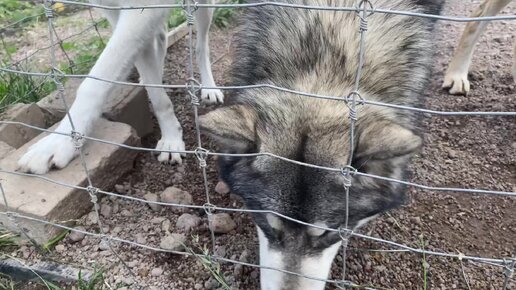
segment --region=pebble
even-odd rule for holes
[[[166,219],[162,221],[161,227],[163,232],[169,232],[171,227],[171,221],[167,219]]]
[[[99,243],[98,248],[101,251],[105,251],[110,249],[108,241],[104,240],[103,240]]]
[[[127,263],[127,265],[128,267],[133,268],[137,266],[139,262],[136,260],[134,260]]]
[[[118,202],[114,202],[113,205],[112,212],[113,214],[117,214],[119,211],[119,207],[120,207]]]
[[[194,289],[199,290],[203,288],[203,285],[198,283],[194,285]]]
[[[112,208],[111,206],[106,204],[102,204],[100,209],[100,213],[103,217],[107,218],[111,217],[112,213]]]
[[[160,196],[162,202],[177,204],[186,205],[191,205],[193,200],[191,195],[187,192],[175,187],[168,187],[162,192]],[[184,212],[185,208],[175,208],[175,211]]]
[[[68,239],[73,243],[78,242],[84,239],[85,235],[85,234],[80,232],[74,231],[73,231],[68,235]],[[78,230],[85,231],[85,228],[83,227],[77,227],[74,229]]]
[[[229,187],[225,182],[221,181],[219,181],[216,186],[215,189],[216,192],[220,194],[228,194],[230,192],[230,188]]]
[[[98,217],[96,212],[94,211],[93,211],[89,213],[87,217],[86,224],[89,225],[97,224],[98,222]]]
[[[229,214],[225,213],[221,213],[217,214],[213,214],[210,226],[212,230],[216,233],[222,233],[220,234],[228,233],[234,229],[236,228],[236,224],[232,219]]]
[[[63,253],[66,249],[67,248],[63,245],[60,244],[56,246],[55,249],[58,253]]]
[[[145,245],[146,243],[146,238],[141,234],[137,234],[136,237],[136,242],[139,244]]]
[[[180,251],[184,249],[184,246],[183,246],[186,241],[186,237],[184,235],[180,234],[174,234],[174,233],[166,236],[161,239],[160,246],[162,249],[174,251]]]
[[[121,232],[122,230],[122,228],[118,226],[114,228],[113,228],[112,232],[113,234],[117,234]]]
[[[458,158],[456,157],[458,156],[456,151],[452,149],[448,149],[448,157],[452,159]]]
[[[115,187],[115,191],[119,193],[124,194],[126,193],[124,186],[120,184],[116,184]]]
[[[154,218],[150,221],[152,225],[153,224],[160,224],[166,219],[163,217],[156,217]]]
[[[154,202],[158,202],[158,195],[151,193],[147,193],[149,194],[145,194],[143,197],[145,200]],[[157,204],[148,203],[148,205],[151,209],[155,211],[159,211],[161,208],[161,206]]]
[[[162,275],[163,274],[163,270],[160,268],[155,268],[151,270],[151,276],[157,277]]]
[[[183,213],[177,220],[176,224],[176,228],[189,232],[190,231],[196,227],[201,223],[201,219],[198,216],[186,213]]]
[[[121,211],[121,215],[125,217],[132,217],[133,215],[129,210],[125,209]]]

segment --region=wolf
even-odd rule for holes
[[[351,146],[354,152],[351,165],[361,172],[397,179],[404,179],[409,161],[422,145],[417,114],[411,111],[379,106],[358,105],[354,143],[350,144],[350,109],[344,101],[312,98],[265,87],[237,91],[223,106],[200,116],[201,131],[214,141],[221,152],[238,154],[251,153],[270,153],[318,167],[303,166],[263,154],[248,156],[222,155],[217,158],[219,178],[230,190],[243,198],[246,208],[274,212],[318,227],[306,226],[271,213],[253,213],[258,234],[260,260],[261,270],[261,290],[319,290],[324,288],[332,263],[343,241],[338,232],[323,229],[337,229],[345,226],[347,215],[349,229],[356,229],[378,215],[403,203],[405,189],[399,184],[352,174],[346,211],[346,176],[338,172],[324,170],[319,167],[345,168],[348,163]],[[359,60],[359,17],[354,13],[266,6],[247,10],[241,17],[238,31],[235,37],[235,49],[231,73],[233,85],[267,84],[314,94],[346,97],[353,91]],[[427,86],[432,64],[432,20],[421,18],[375,13],[367,17],[368,29],[365,35],[365,59],[360,80],[359,94],[363,99],[397,105],[415,106],[421,103],[422,90]],[[376,8],[438,14],[443,1],[429,0],[378,0],[373,2]],[[354,6],[359,0],[304,0],[302,4],[318,6]],[[295,272],[306,276],[288,275],[285,271]],[[285,0],[286,3],[299,4],[296,0]]]
[[[164,60],[167,50],[167,40],[165,22],[171,9],[148,9],[118,10],[101,10],[113,29],[113,34],[102,53],[88,75],[100,78],[118,81],[125,80],[135,65],[143,83],[150,84],[162,84]],[[87,136],[91,131],[94,123],[101,115],[102,106],[114,85],[110,83],[88,78],[82,82],[77,91],[76,98],[69,111],[74,127],[66,116],[54,131],[69,134],[73,130]],[[19,170],[43,175],[52,168],[64,168],[78,153],[70,137],[57,134],[50,134],[29,148],[18,162]],[[185,147],[182,134],[182,128],[175,115],[173,104],[163,88],[146,87],[150,99],[161,130],[161,137],[155,149],[161,150],[184,151]],[[197,37],[196,50],[202,85],[209,87],[216,87],[212,74],[209,53],[209,41],[208,34],[213,14],[213,8],[200,8],[194,13],[197,27]],[[117,6],[158,5],[172,3],[166,0],[149,0],[145,1],[131,0],[89,0],[90,3],[107,6]],[[201,98],[205,103],[223,103],[223,93],[217,89],[202,89]],[[161,152],[158,157],[160,162],[182,163],[181,153]],[[212,4],[212,0],[202,0],[198,3]]]
[[[468,72],[472,58],[475,44],[485,30],[489,22],[485,21],[481,22],[469,22],[466,26],[454,55],[445,74],[442,87],[448,90],[451,95],[467,95],[470,90],[470,83],[468,79]],[[496,15],[513,0],[484,0],[476,9],[472,14],[471,17],[481,17],[494,16]],[[516,41],[514,41],[512,73],[514,81],[516,82]]]

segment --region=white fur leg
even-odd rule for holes
[[[146,87],[150,99],[161,130],[162,139],[158,142],[156,149],[161,151],[185,151],[185,145],[183,141],[182,130],[181,126],[175,115],[173,105],[169,97],[163,88],[158,88]],[[162,84],[164,60],[166,52],[166,35],[165,30],[160,28],[156,33],[154,38],[147,47],[144,48],[135,63],[143,82],[151,84]],[[182,164],[181,153],[165,152],[160,152],[157,160],[161,162],[174,164],[175,163]]]
[[[212,73],[210,59],[209,38],[208,34],[212,19],[214,8],[201,8],[196,11],[197,33],[197,46],[196,44],[197,59],[199,66],[201,77],[201,81],[204,86],[212,87],[216,86]],[[206,103],[223,103],[224,99],[224,96],[221,90],[217,89],[203,89],[201,93],[201,99]],[[206,3],[211,4],[212,0],[199,1],[204,4]]]
[[[449,94],[460,94],[466,95],[470,90],[470,84],[467,76],[473,54],[475,44],[484,31],[489,22],[470,22],[467,24],[453,58],[445,75],[442,88],[449,88]],[[493,16],[499,13],[511,0],[485,0],[474,12],[471,16],[474,17],[489,16]]]
[[[151,39],[153,30],[162,25],[167,14],[166,10],[147,9],[143,11],[126,10],[112,15],[111,21],[117,21],[113,34],[107,45],[89,74],[100,78],[118,80],[125,79],[133,66],[136,56],[145,44]],[[18,163],[21,170],[41,174],[48,172],[54,166],[60,168],[65,167],[77,154],[70,137],[52,135],[44,138],[32,146],[26,154],[22,156]],[[107,82],[87,79],[82,82],[77,92],[77,96],[69,111],[76,131],[85,135],[89,135],[94,121],[100,117],[102,106],[113,85]],[[71,134],[72,127],[66,116],[55,131]]]

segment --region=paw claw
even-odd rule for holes
[[[18,161],[18,170],[22,172],[37,174],[45,174],[54,167],[59,168],[65,168],[69,163],[78,153],[76,150],[70,137],[61,135],[49,135],[30,146],[28,150]]]
[[[446,74],[442,87],[444,89],[449,89],[449,93],[453,95],[466,95],[469,93],[470,89],[470,84],[468,80],[467,75],[461,74],[453,74],[449,73],[451,74]]]
[[[162,139],[157,143],[156,149],[162,151],[185,151],[185,145],[181,137],[174,139]],[[160,162],[168,164],[175,164],[182,165],[182,160],[181,156],[185,157],[185,153],[164,152],[160,152],[157,159]]]
[[[224,101],[224,96],[221,90],[215,89],[203,89],[201,93],[201,98],[205,104],[214,104],[218,103],[222,104]]]

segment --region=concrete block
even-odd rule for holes
[[[111,121],[124,123],[129,125],[134,128],[140,137],[144,137],[153,132],[154,123],[153,118],[153,114],[150,109],[150,105],[145,88],[141,87],[128,87],[118,93],[120,97],[114,97],[109,99],[104,110],[103,117]]]
[[[16,150],[15,149],[15,148],[6,143],[2,141],[0,141],[0,159],[4,158],[6,156],[10,153]]]
[[[54,119],[51,114],[40,108],[35,104],[23,104],[19,103],[14,105],[5,112],[0,119],[7,121],[13,121],[25,123],[34,126],[42,128],[48,128],[53,123]],[[18,148],[41,133],[41,131],[23,126],[14,124],[2,124],[0,127],[0,140],[15,148]]]
[[[61,98],[59,91],[56,90],[36,103],[39,107],[51,113],[58,121],[64,117],[66,113],[65,107]],[[68,107],[70,107],[75,99],[76,92],[83,80],[81,79],[68,79],[64,85],[64,96]]]
[[[8,205],[11,210],[15,210],[22,214],[58,223],[79,218],[90,210],[92,205],[88,192],[55,184],[38,178],[21,176],[0,172],[0,179],[7,198]],[[91,179],[95,187],[103,189],[111,188],[119,178],[132,169],[136,151],[96,142],[88,141],[84,146],[85,161],[89,170]],[[102,119],[96,124],[93,137],[134,146],[139,146],[140,142],[134,129],[125,124],[112,122]],[[71,162],[66,168],[59,170],[53,170],[44,176],[67,184],[86,187],[87,183],[86,175],[83,169],[79,156]],[[44,243],[59,233],[61,229],[20,218],[17,223],[24,228],[33,239],[40,243]],[[9,171],[16,170],[18,160],[28,147],[48,133],[44,133],[12,153],[0,162],[0,168]],[[0,225],[15,231],[21,231],[4,215],[0,215]],[[4,201],[0,198],[0,211],[7,210]]]
[[[103,115],[105,118],[115,122],[120,122],[128,124],[135,128],[140,137],[145,136],[153,131],[153,121],[145,88],[140,87],[115,85],[104,105],[103,110]],[[56,117],[57,121],[61,120],[66,114],[66,110],[58,91],[56,91],[39,101],[37,105],[50,113]],[[75,99],[77,90],[83,79],[70,79],[65,84],[65,90],[64,94],[67,105],[70,107]]]

